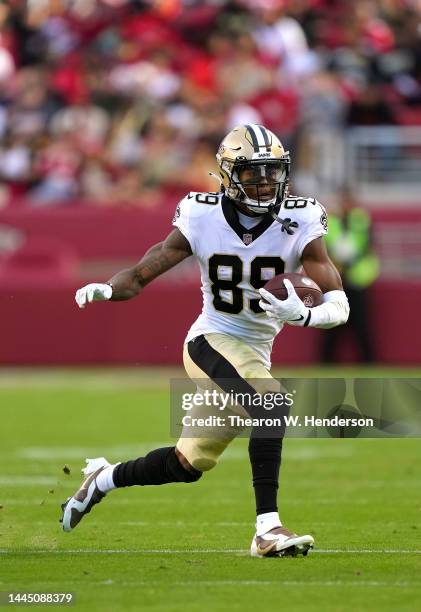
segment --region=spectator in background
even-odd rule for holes
[[[231,101],[243,100],[251,97],[261,91],[268,88],[272,82],[271,67],[266,65],[260,60],[257,50],[255,42],[250,34],[244,33],[232,40],[230,53],[223,62],[218,65],[216,72],[216,81],[217,91]]]
[[[154,186],[176,182],[178,177],[185,167],[189,158],[189,143],[185,138],[183,132],[170,124],[163,108],[157,108],[146,125],[142,141],[141,157],[140,161],[144,178],[147,184]]]
[[[178,180],[184,191],[189,188],[193,191],[219,191],[219,186],[218,180],[209,172],[212,172],[218,176],[218,169],[216,164],[214,150],[205,139],[197,142],[185,171],[181,173]]]
[[[14,42],[13,33],[9,25],[9,21],[11,12],[11,8],[4,2],[0,2],[0,92],[7,90],[8,84],[12,81],[16,71],[16,64],[13,55],[13,46]]]
[[[320,70],[307,78],[302,84],[300,91],[299,111],[297,112],[298,128],[296,132],[298,169],[295,173],[294,181],[299,191],[306,193],[317,192],[317,188],[315,168],[320,154],[320,139],[329,148],[330,154],[329,165],[337,164],[334,180],[338,182],[334,185],[327,184],[333,173],[327,172],[328,176],[323,176],[323,168],[319,168],[317,180],[322,181],[325,188],[330,187],[334,192],[338,183],[343,183],[341,160],[341,153],[343,145],[343,136],[345,115],[347,111],[347,96],[337,75],[326,70]]]
[[[361,362],[370,363],[376,359],[373,350],[372,328],[370,324],[369,299],[369,289],[379,275],[379,262],[372,248],[371,221],[367,211],[355,206],[349,193],[344,191],[339,215],[329,215],[329,232],[325,239],[330,257],[341,274],[345,292],[348,297],[350,308],[350,315],[347,329],[352,328],[354,337],[359,349]],[[342,336],[335,328],[324,333],[321,360],[325,363],[332,363],[338,360],[336,353]]]
[[[169,52],[164,49],[157,49],[152,52],[147,60],[145,59],[132,63],[121,63],[111,70],[109,77],[110,86],[118,93],[125,95],[129,94],[139,96],[144,96],[153,102],[169,100],[177,94],[180,86],[180,79],[173,69],[171,58]]]
[[[60,205],[76,197],[79,192],[78,173],[82,161],[82,157],[73,141],[72,136],[64,134],[51,139],[47,137],[37,153],[34,162],[34,177],[37,183],[30,191],[29,196],[33,204],[37,206],[50,205]]]
[[[389,103],[385,100],[381,90],[378,84],[369,84],[360,90],[358,97],[350,103],[346,119],[347,126],[361,126],[390,125],[397,123]]]
[[[89,152],[100,150],[103,148],[109,125],[109,115],[105,110],[97,106],[86,101],[81,100],[79,103],[67,106],[56,112],[49,124],[51,135],[59,137],[66,135],[73,138],[73,142],[80,152]]]
[[[102,155],[95,155],[85,156],[81,167],[79,179],[80,191],[80,197],[88,202],[106,204],[108,204],[110,196],[114,187],[112,168],[108,166]]]
[[[10,131],[15,134],[25,135],[28,137],[35,137],[44,134],[47,129],[48,123],[54,114],[61,106],[61,99],[49,88],[49,77],[48,70],[41,66],[22,69],[18,72],[14,87],[13,103],[7,106],[8,124]]]
[[[313,146],[320,132],[330,140],[330,150],[336,152],[336,143],[343,141],[344,131],[352,126],[421,122],[420,3],[414,2],[357,0],[354,4],[331,0],[225,0],[157,2],[130,2],[126,0],[52,0],[8,3],[0,1],[0,144],[2,197],[13,201],[20,197],[51,205],[77,197],[91,202],[98,197],[110,206],[111,194],[128,193],[138,184],[135,200],[139,203],[144,189],[159,192],[180,184],[196,170],[206,163],[206,148],[214,149],[228,129],[240,123],[263,123],[279,134],[298,160],[296,181],[304,192],[314,191],[310,181],[318,148]],[[208,176],[203,173],[203,183],[194,178],[194,189],[210,187]],[[391,159],[398,151],[392,146],[387,154]],[[141,167],[141,174],[135,179],[135,168]],[[340,175],[334,188],[343,181]]]
[[[131,167],[123,170],[119,179],[110,190],[109,196],[105,198],[105,203],[113,205],[129,207],[154,208],[162,201],[161,191],[154,183],[146,181],[141,168]]]
[[[259,49],[262,54],[267,56],[276,65],[280,67],[286,79],[299,78],[313,71],[317,62],[315,54],[309,49],[305,32],[297,20],[287,14],[288,1],[284,0],[257,0],[250,5],[257,18],[257,23],[254,29],[253,33]]]
[[[373,83],[368,85],[361,90],[358,98],[352,101],[349,107],[347,117],[347,127],[364,127],[387,126],[394,125],[396,121],[395,115],[388,101],[384,99],[381,88],[378,84]],[[359,168],[360,175],[370,174],[371,179],[375,179],[383,182],[390,182],[395,175],[396,160],[401,157],[399,146],[399,138],[395,133],[394,138],[395,142],[389,142],[388,146],[374,146],[366,147],[365,168]],[[381,164],[375,161],[381,159]]]
[[[0,176],[4,181],[8,182],[10,187],[17,187],[18,184],[24,185],[30,180],[31,170],[31,149],[25,137],[18,134],[13,135],[9,133],[4,136],[0,149]]]

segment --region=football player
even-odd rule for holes
[[[203,310],[188,332],[184,347],[184,366],[191,379],[214,381],[227,392],[250,387],[261,395],[279,389],[279,385],[270,375],[272,342],[285,324],[326,328],[346,323],[350,309],[339,274],[327,255],[323,237],[327,232],[327,217],[324,208],[313,198],[289,196],[290,156],[276,136],[263,126],[253,124],[235,127],[222,141],[216,156],[220,173],[221,191],[217,193],[190,193],[178,204],[173,222],[174,228],[164,241],[151,247],[134,267],[119,272],[106,283],[91,283],[76,292],[76,301],[80,309],[95,301],[108,300],[116,301],[134,298],[150,282],[188,257],[195,256],[200,264],[203,299]],[[63,530],[70,531],[112,489],[137,485],[159,485],[172,482],[192,483],[216,465],[219,457],[237,432],[228,431],[225,436],[191,437],[183,434],[176,445],[153,450],[144,457],[111,465],[103,458],[88,460],[84,472],[86,477],[80,489],[63,504]],[[257,512],[256,529],[250,553],[256,557],[306,554],[314,543],[312,535],[299,536],[283,525],[278,514],[277,495],[283,432],[279,430],[274,436],[250,435],[249,452]],[[262,288],[270,277],[285,272],[297,272],[303,269],[322,289],[324,296],[323,304],[310,309],[299,299],[291,283],[284,280],[289,297],[281,302]]]

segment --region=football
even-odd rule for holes
[[[264,288],[277,298],[281,300],[287,299],[288,294],[284,284],[284,279],[289,279],[293,285],[297,294],[306,306],[310,308],[320,305],[323,301],[323,294],[320,288],[312,279],[305,275],[297,273],[283,273],[275,276],[264,285]]]

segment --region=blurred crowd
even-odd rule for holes
[[[155,206],[165,194],[190,190],[218,190],[218,183],[207,173],[215,170],[214,152],[225,133],[238,123],[262,123],[278,134],[292,153],[296,171],[309,167],[307,140],[318,131],[341,133],[351,126],[364,125],[421,123],[421,0],[220,0],[138,0],[0,0],[0,206],[15,205],[23,201],[30,206],[60,206],[80,200],[92,205]]]

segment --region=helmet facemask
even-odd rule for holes
[[[242,202],[251,211],[258,214],[264,214],[277,205],[285,196],[289,175],[289,156],[284,159],[266,160],[260,160],[237,162],[232,166],[230,186],[231,196],[236,200]]]
[[[290,165],[290,156],[276,135],[265,127],[257,124],[250,124],[237,126],[225,136],[219,147],[216,157],[220,171],[220,176],[226,195],[231,199],[254,213],[259,214],[273,213],[287,195]]]

